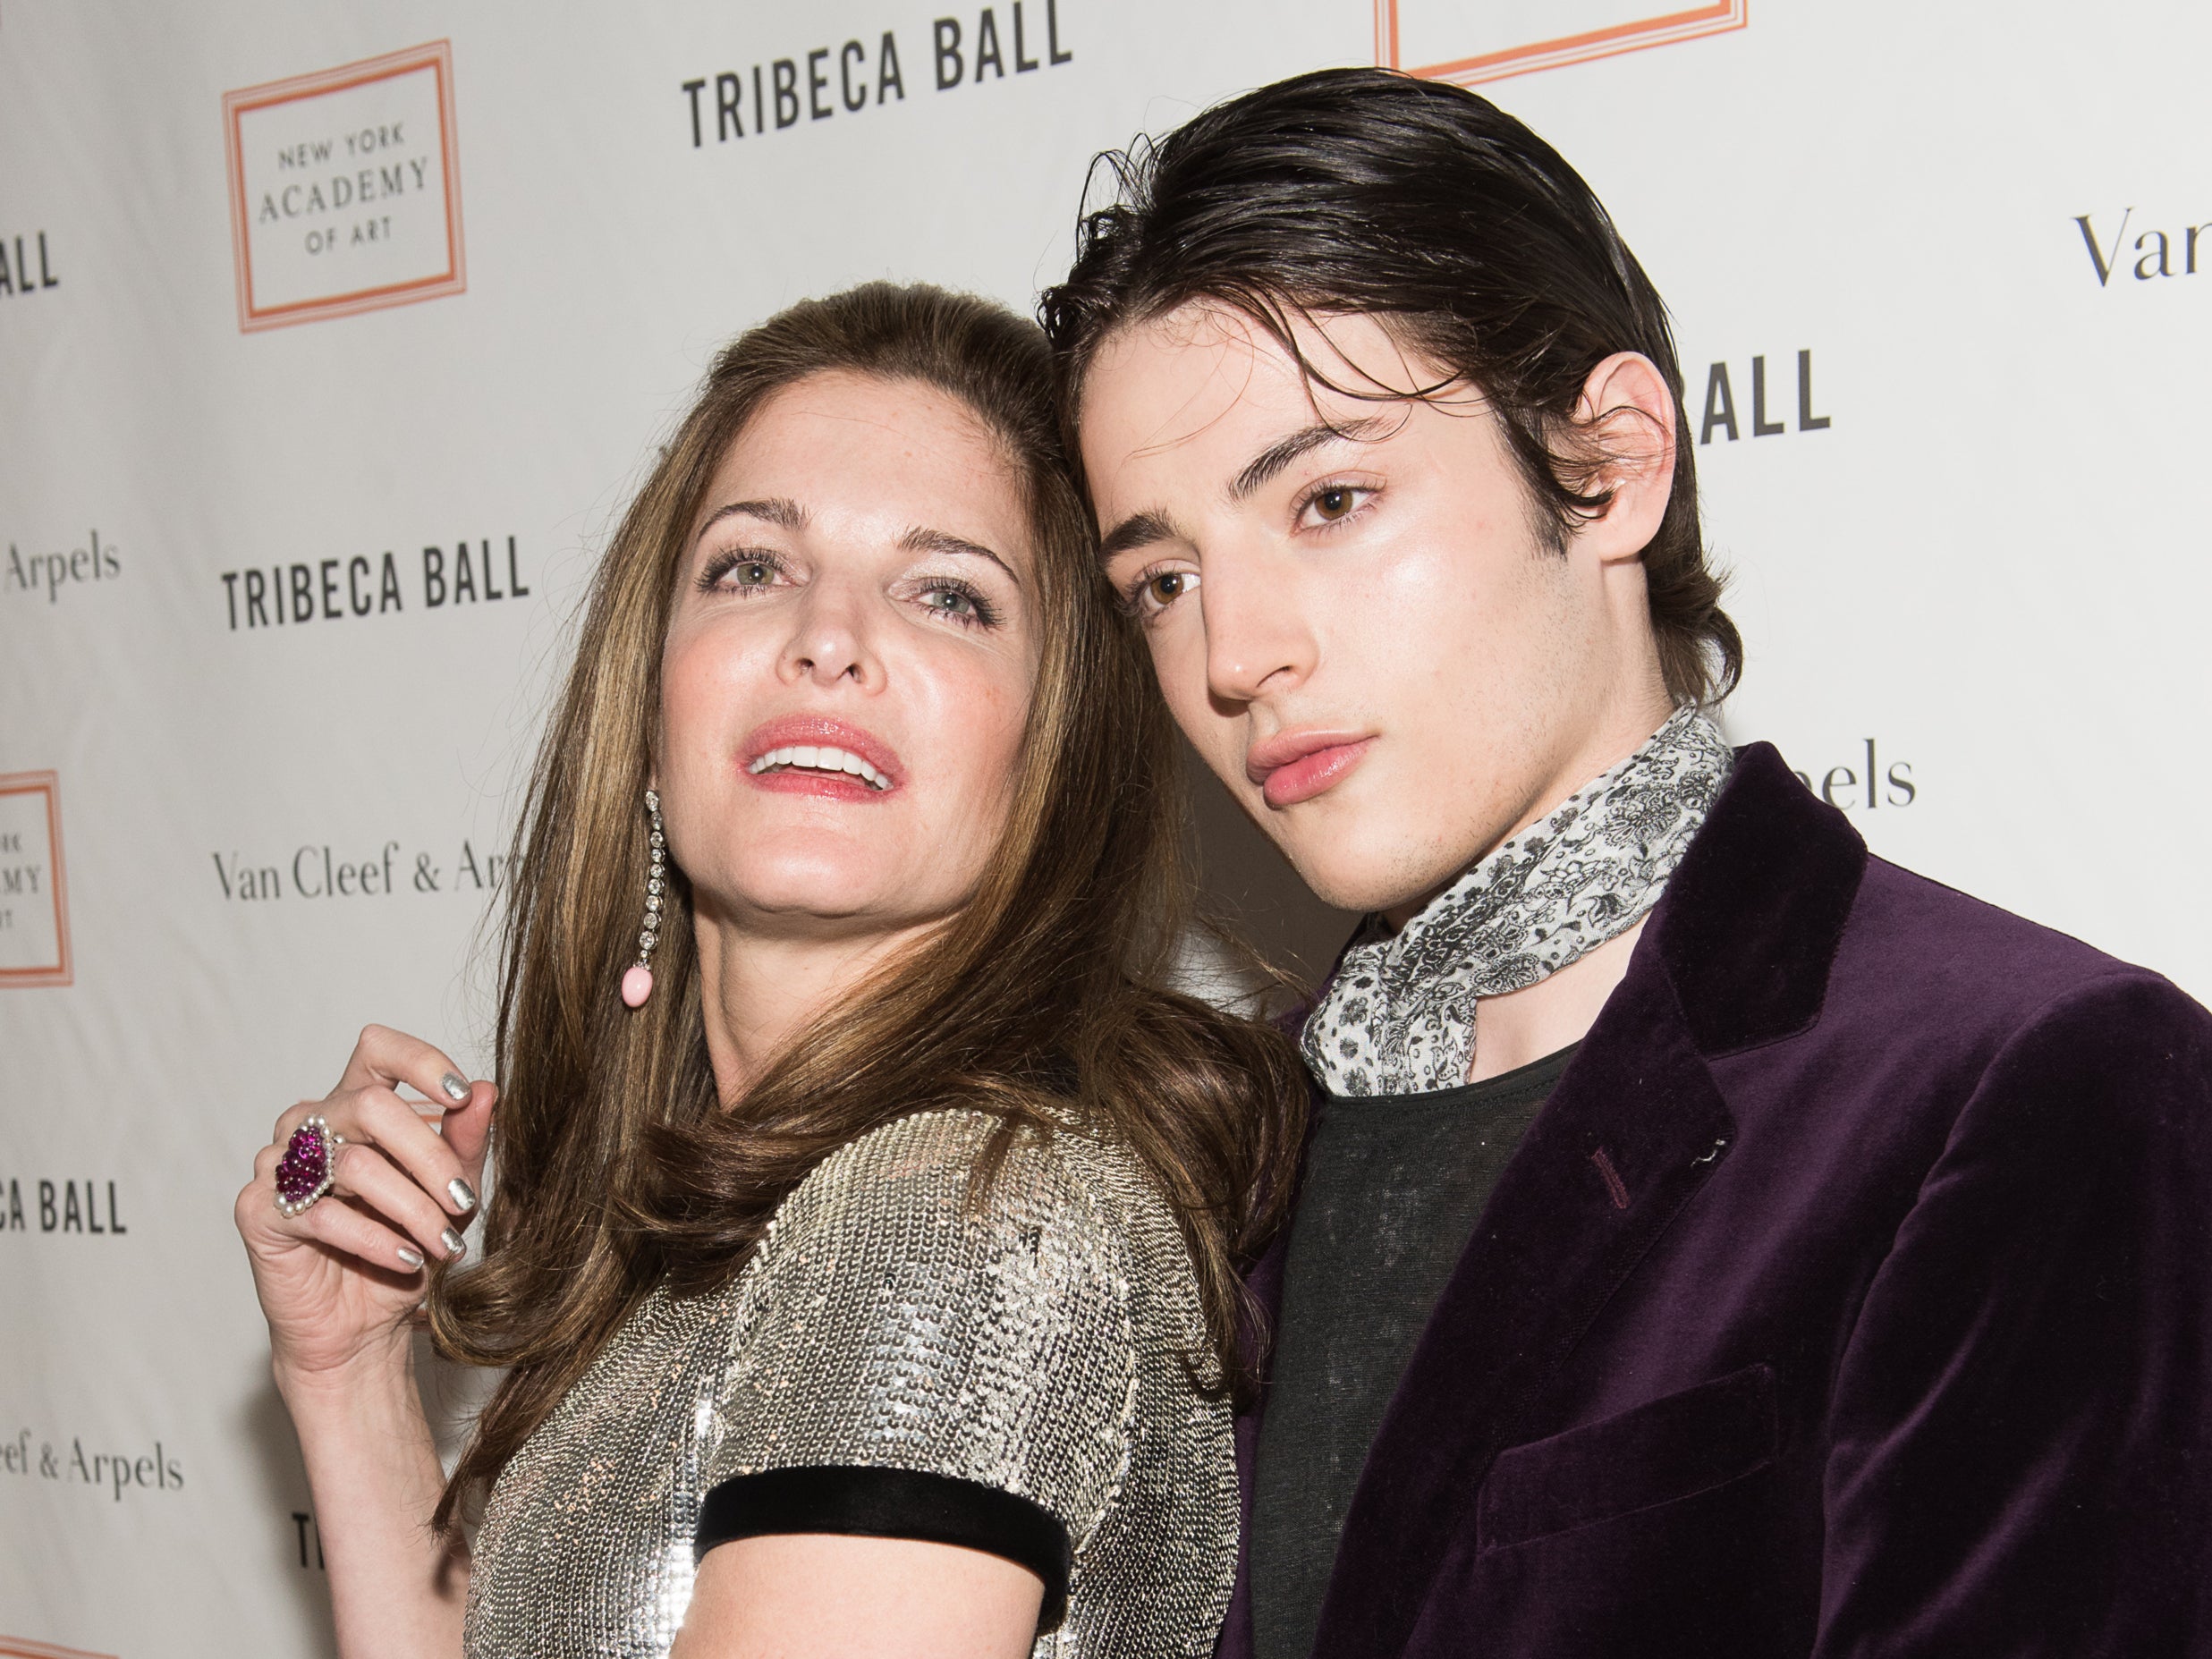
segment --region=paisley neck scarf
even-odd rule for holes
[[[1367,918],[1302,1032],[1301,1048],[1318,1079],[1338,1096],[1393,1096],[1453,1088],[1464,1082],[1475,1051],[1477,999],[1531,986],[1631,927],[1652,909],[1727,776],[1733,752],[1715,724],[1693,707],[1678,709],[1640,749],[1475,865],[1393,935],[1378,915]]]

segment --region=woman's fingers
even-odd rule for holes
[[[470,1098],[470,1082],[460,1068],[440,1050],[405,1033],[373,1024],[364,1028],[335,1095],[373,1086],[394,1088],[403,1083],[420,1091],[427,1098],[448,1108],[466,1105]]]
[[[386,1223],[347,1203],[327,1200],[315,1204],[291,1224],[295,1232],[331,1249],[352,1256],[369,1265],[403,1276],[420,1271],[427,1253]]]
[[[476,1209],[477,1195],[460,1155],[417,1110],[386,1086],[369,1086],[353,1092],[342,1106],[338,1100],[328,1104],[341,1113],[332,1127],[349,1140],[366,1142],[380,1149],[449,1215],[465,1215]]]
[[[331,1165],[334,1194],[369,1206],[365,1218],[377,1223],[380,1232],[346,1227],[338,1238],[326,1237],[325,1223],[313,1219],[325,1209],[349,1209],[345,1204],[317,1202],[298,1215],[285,1216],[275,1204],[275,1172],[284,1151],[272,1144],[256,1152],[253,1180],[240,1196],[236,1212],[242,1230],[319,1240],[347,1249],[387,1270],[412,1274],[426,1258],[457,1258],[466,1248],[460,1232],[441,1206],[416,1182],[372,1147],[352,1141],[336,1147]],[[353,1206],[352,1214],[363,1217],[364,1211]]]
[[[474,1211],[496,1088],[486,1082],[470,1083],[445,1053],[402,1032],[374,1025],[364,1028],[338,1088],[324,1100],[299,1102],[278,1116],[271,1140],[256,1154],[254,1181],[239,1198],[240,1223],[312,1241],[394,1274],[412,1275],[429,1259],[455,1259],[466,1251],[461,1232]],[[319,1116],[342,1143],[332,1149],[333,1197],[286,1219],[275,1209],[275,1176],[295,1133],[311,1118]],[[396,1091],[403,1086],[416,1089],[443,1112],[443,1121],[430,1120]],[[454,1133],[450,1145],[440,1129]]]
[[[264,1147],[256,1156],[253,1179],[240,1191],[234,1205],[234,1219],[250,1250],[256,1237],[275,1231],[282,1214],[275,1210],[273,1171],[280,1155],[275,1147]]]
[[[472,1085],[469,1102],[446,1112],[441,1130],[444,1140],[463,1164],[465,1177],[473,1185],[480,1180],[489,1138],[493,1108],[499,1096],[496,1085],[480,1079]]]
[[[324,1113],[328,1103],[322,1101],[302,1101],[284,1111],[276,1120],[272,1133],[272,1141],[280,1156],[290,1138],[310,1116]]]
[[[379,1151],[367,1146],[350,1144],[340,1148],[333,1166],[335,1192],[365,1203],[379,1221],[407,1234],[427,1257],[453,1259],[466,1251],[460,1230],[453,1226],[446,1211]]]

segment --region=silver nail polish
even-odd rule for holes
[[[441,1241],[450,1257],[457,1258],[466,1252],[466,1241],[460,1232],[449,1226],[444,1230],[441,1235]]]
[[[477,1195],[466,1181],[460,1178],[455,1178],[448,1181],[446,1189],[457,1211],[463,1215],[474,1210],[478,1201]]]
[[[396,1253],[403,1265],[411,1272],[420,1270],[424,1265],[425,1259],[421,1253],[409,1247],[402,1247],[397,1249]]]
[[[470,1096],[470,1091],[469,1084],[457,1075],[448,1072],[441,1079],[441,1087],[449,1098],[456,1105],[465,1104]]]

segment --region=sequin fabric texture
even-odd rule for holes
[[[1209,1654],[1225,1606],[1235,1565],[1238,1498],[1227,1405],[1199,1397],[1183,1367],[1206,1341],[1194,1279],[1176,1223],[1131,1155],[1071,1130],[1018,1140],[976,1208],[970,1178],[996,1125],[982,1113],[937,1111],[899,1121],[834,1154],[788,1198],[747,1268],[722,1292],[682,1301],[656,1291],[513,1460],[495,1486],[476,1545],[464,1642],[470,1659],[667,1654],[691,1597],[693,1536],[704,1494],[721,1480],[767,1469],[826,1464],[886,1467],[959,1477],[1031,1498],[1063,1520],[1074,1553],[1065,1619],[1035,1643],[1037,1659]]]
[[[1487,855],[1393,935],[1377,916],[1367,918],[1302,1031],[1302,1053],[1325,1089],[1343,1098],[1406,1094],[1454,1087],[1465,1080],[1477,1046],[1477,1000],[1532,986],[1627,929],[1656,904],[1733,766],[1733,751],[1716,725],[1693,706],[1677,710],[1635,753]]]

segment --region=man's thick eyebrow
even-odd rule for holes
[[[1242,501],[1301,456],[1332,441],[1361,441],[1371,437],[1386,424],[1377,417],[1345,423],[1318,423],[1292,433],[1264,450],[1244,467],[1229,484],[1227,494],[1232,501]]]
[[[803,530],[808,524],[808,514],[797,503],[787,498],[765,498],[727,504],[715,510],[700,527],[699,537],[703,537],[708,529],[725,518],[735,515],[747,516],[793,532]]]
[[[1102,538],[1098,555],[1102,563],[1130,550],[1173,538],[1175,534],[1174,527],[1164,513],[1155,509],[1137,513],[1124,519]]]
[[[979,557],[997,564],[1019,587],[1021,577],[1005,560],[987,547],[947,532],[922,527],[908,529],[898,544],[906,551]]]

